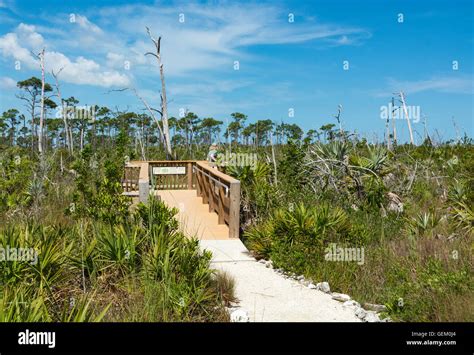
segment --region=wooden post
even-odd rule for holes
[[[229,191],[230,196],[229,217],[229,238],[239,238],[240,222],[240,181],[230,183],[230,193]]]
[[[208,181],[208,177],[203,175],[202,179],[203,183],[203,191],[202,189],[203,195],[203,199],[202,203],[205,204],[209,203],[209,193],[210,187]]]
[[[201,175],[200,170],[196,169],[196,186],[197,196],[200,197],[202,196],[202,179]]]
[[[139,201],[145,203],[149,202],[148,201],[149,191],[149,186],[148,181],[140,180],[139,181]]]
[[[145,203],[149,202],[148,201],[148,197],[150,192],[149,185],[149,166],[148,162],[143,162],[140,167],[139,182],[138,181],[139,193],[139,201]]]
[[[218,224],[225,224],[224,199],[224,190],[222,186],[219,186],[218,191]]]
[[[193,177],[192,164],[193,163],[189,162],[187,164],[187,183],[188,187],[187,187],[190,191],[193,187],[192,185]]]
[[[209,195],[209,212],[213,212],[214,210],[215,201],[214,200],[215,193],[214,192],[215,186],[215,182],[211,180],[209,180],[209,191],[208,189]]]

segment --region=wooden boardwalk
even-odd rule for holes
[[[227,224],[218,224],[218,214],[214,212],[209,212],[208,204],[202,204],[202,198],[197,196],[195,190],[159,190],[154,193],[168,206],[176,208],[180,211],[177,216],[181,230],[188,236],[206,240],[229,240],[229,228]]]
[[[138,197],[139,201],[146,203],[150,195],[158,196],[167,206],[178,209],[178,219],[181,230],[188,236],[204,240],[226,240],[239,238],[240,224],[240,182],[232,177],[221,172],[204,161],[133,161],[126,166],[123,181],[124,195]]]
[[[246,314],[249,320],[255,322],[278,322],[291,321],[295,322],[338,321],[360,322],[353,310],[332,299],[330,295],[304,286],[296,281],[285,278],[255,260],[239,238],[240,204],[240,182],[210,166],[207,162],[197,161],[136,161],[126,166],[123,183],[125,194],[147,204],[149,196],[158,196],[167,206],[178,209],[179,228],[188,236],[197,238],[201,249],[212,252],[212,268],[229,274],[235,280],[235,295],[239,299],[238,312]]]

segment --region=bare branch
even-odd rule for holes
[[[103,94],[110,94],[112,92],[121,92],[131,89],[127,87],[125,88],[117,89],[113,89],[109,90]]]
[[[138,99],[143,103],[150,114],[157,124],[160,132],[161,137],[163,137],[163,132],[156,116],[153,112],[154,111],[159,112],[161,116],[162,113],[159,111],[155,109],[150,107],[143,97],[140,96],[135,88],[130,88],[126,88],[116,89],[112,89],[104,94],[108,94],[112,92],[122,92],[128,90],[132,90],[135,94]]]
[[[155,40],[150,31],[150,30],[148,26],[146,26],[147,33],[153,42],[155,42]]]
[[[151,55],[157,58],[158,59],[159,59],[157,55],[153,53],[149,52],[148,52],[144,54],[146,55],[144,56],[149,55]]]
[[[56,79],[57,82],[57,78],[60,73],[61,73],[64,68],[64,66],[62,67],[58,70],[59,71],[55,73],[54,70],[51,70],[51,72],[52,76]]]
[[[150,109],[157,112],[161,115],[162,115],[162,111],[158,110],[154,108],[152,108]]]

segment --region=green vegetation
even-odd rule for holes
[[[38,264],[8,261],[0,263],[0,320],[5,321],[211,321],[228,319],[224,307],[234,300],[232,280],[226,275],[214,275],[209,266],[209,254],[200,255],[196,241],[187,238],[178,231],[173,211],[152,199],[149,205],[133,205],[130,198],[122,195],[121,179],[125,161],[137,159],[205,159],[209,143],[225,138],[220,152],[258,155],[258,162],[250,166],[226,166],[221,168],[238,179],[242,185],[241,225],[244,242],[258,257],[272,259],[276,267],[302,274],[316,282],[328,281],[334,291],[347,293],[360,302],[386,304],[390,317],[402,321],[474,321],[473,245],[474,221],[474,151],[471,139],[434,143],[426,132],[423,145],[400,145],[390,136],[390,142],[372,143],[331,123],[305,133],[295,124],[275,124],[269,119],[246,123],[247,115],[232,112],[229,126],[222,128],[222,122],[210,117],[202,119],[190,111],[180,118],[170,117],[168,121],[172,154],[166,154],[162,123],[145,114],[115,111],[96,105],[93,119],[81,113],[78,99],[71,97],[56,103],[50,99],[45,100],[44,131],[38,133],[41,80],[31,78],[17,83],[27,105],[29,119],[14,108],[4,112],[0,119],[0,240],[2,247],[33,248],[39,252]],[[364,248],[364,263],[326,261],[327,248],[333,244],[343,248]],[[59,120],[51,111],[59,106],[62,110]],[[45,91],[53,91],[52,86],[46,83]]]
[[[200,252],[197,240],[189,239],[178,231],[178,222],[173,216],[177,213],[153,198],[148,205],[131,205],[130,198],[121,195],[120,179],[123,165],[114,154],[101,157],[102,164],[93,164],[98,155],[91,154],[91,149],[87,145],[72,163],[61,168],[53,155],[44,157],[45,162],[28,157],[24,150],[12,147],[1,151],[0,179],[2,186],[0,245],[3,251],[14,248],[32,249],[38,252],[36,261],[4,260],[0,263],[0,322],[28,321],[224,321],[228,319],[225,307],[233,297],[232,288],[226,278],[210,269],[210,254]]]
[[[388,152],[384,147],[345,139],[333,139],[326,143],[307,144],[298,146],[294,143],[282,147],[278,167],[278,185],[274,180],[274,174],[269,163],[266,176],[255,177],[246,183],[244,193],[252,198],[244,199],[248,204],[245,224],[250,225],[244,233],[245,243],[259,257],[271,259],[276,267],[304,275],[315,282],[328,281],[333,291],[347,293],[360,302],[386,304],[390,317],[399,321],[474,321],[473,249],[474,153],[472,142],[434,146],[427,144],[417,147],[403,145]],[[337,262],[324,259],[331,242],[342,248],[364,248],[364,263],[360,265],[354,261]],[[266,194],[264,199],[253,198],[264,190]]]

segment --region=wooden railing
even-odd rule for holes
[[[195,184],[193,172],[193,166],[196,161],[149,161],[149,167],[150,179],[152,186],[159,190],[195,189]]]
[[[124,173],[122,180],[122,186],[125,192],[128,192],[137,191],[139,186],[139,176],[141,167],[136,165],[127,165],[129,166],[125,166]]]
[[[197,196],[202,197],[202,204],[209,204],[209,212],[216,212],[218,216],[218,224],[228,224],[229,228],[229,236],[232,238],[238,238],[240,225],[240,182],[209,165],[208,161],[197,161],[185,160],[183,161],[138,161],[130,162],[127,168],[134,167],[140,167],[138,183],[140,201],[146,203],[150,192],[150,187],[156,190],[197,189]]]
[[[196,181],[197,195],[201,197],[204,204],[209,204],[209,212],[216,212],[218,215],[218,223],[221,224],[227,223],[229,226],[229,236],[232,238],[238,238],[240,225],[240,182],[237,180],[219,171],[215,168],[209,165],[208,161],[197,161],[194,167],[194,172],[196,176]]]

